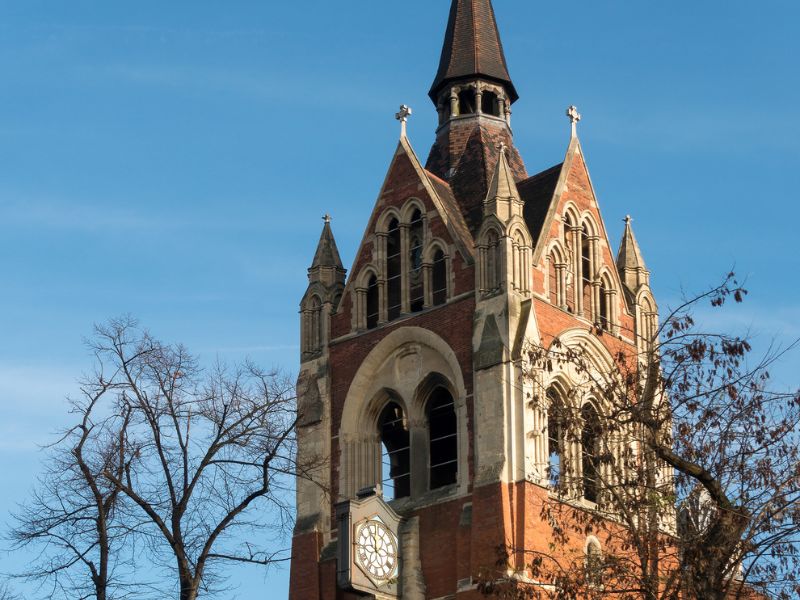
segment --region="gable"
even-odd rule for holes
[[[452,271],[456,274],[454,288],[456,295],[473,287],[473,275],[463,267],[474,264],[474,242],[461,212],[448,184],[423,169],[406,138],[401,138],[353,262],[339,308],[342,319],[337,314],[337,334],[349,330],[350,308],[346,298],[351,296],[363,271],[371,267],[377,272],[381,271],[377,249],[378,231],[385,230],[390,220],[395,217],[400,223],[408,222],[414,209],[420,209],[426,217],[426,243],[435,242],[444,247],[452,262]]]

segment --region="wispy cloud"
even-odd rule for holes
[[[0,212],[4,226],[32,226],[68,230],[91,231],[122,229],[150,229],[159,226],[159,221],[152,217],[116,207],[100,206],[68,202],[55,202],[42,199],[13,201],[0,199]]]

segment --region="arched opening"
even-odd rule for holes
[[[584,317],[590,320],[592,319],[592,292],[593,270],[591,251],[591,242],[587,228],[584,224],[580,232],[581,248],[581,262],[582,284],[583,310]]]
[[[418,210],[414,210],[409,228],[409,247],[408,276],[410,295],[410,308],[411,312],[418,312],[422,310],[424,305],[424,281],[422,268],[423,244],[424,231],[422,213]]]
[[[481,98],[481,113],[494,116],[499,116],[499,105],[497,93],[487,90],[482,93]]]
[[[446,258],[443,251],[437,248],[433,256],[432,277],[432,302],[434,306],[445,304],[447,300],[447,265]]]
[[[410,496],[410,439],[407,420],[402,408],[395,402],[389,402],[380,414],[378,425],[381,447],[381,473],[383,496],[386,501]]]
[[[457,422],[454,399],[448,390],[442,387],[437,387],[431,394],[427,401],[426,408],[429,430],[430,489],[435,489],[448,485],[456,483],[458,470],[458,445]]]
[[[307,324],[306,351],[310,353],[316,352],[321,348],[322,342],[322,304],[321,300],[318,296],[314,295],[309,302],[307,314]]]
[[[582,477],[583,497],[592,502],[598,502],[600,487],[600,450],[599,446],[600,436],[600,425],[597,412],[593,405],[585,404],[581,411],[582,422],[581,437],[582,459]]]
[[[547,450],[548,454],[548,479],[551,486],[555,489],[562,481],[562,476],[564,472],[563,457],[566,430],[565,426],[566,418],[564,411],[564,405],[556,389],[551,388],[547,390],[548,408],[547,432],[548,442]]]
[[[387,241],[387,275],[388,309],[388,319],[393,320],[400,316],[402,307],[402,273],[401,236],[399,224],[397,219],[392,219],[389,225]]]
[[[586,563],[585,567],[586,571],[585,576],[587,584],[593,587],[597,587],[602,585],[602,578],[603,560],[601,547],[599,542],[595,539],[590,539],[587,544],[586,549]]]
[[[575,285],[575,274],[574,233],[573,235],[574,225],[571,217],[568,213],[564,218],[564,241],[568,265],[569,265],[566,276],[565,299],[565,303],[568,311],[574,313],[575,311],[575,295],[574,291]]]
[[[499,248],[499,237],[495,230],[490,230],[487,236],[486,263],[486,291],[495,291],[500,285],[499,277],[500,271],[500,266],[499,261],[500,257]]]
[[[475,114],[476,110],[476,92],[474,88],[470,87],[460,91],[458,95],[459,107],[459,115]]]
[[[373,273],[368,280],[366,298],[366,325],[367,329],[374,329],[378,324],[380,315],[379,290],[377,279]]]
[[[601,330],[610,331],[611,327],[610,302],[609,301],[609,290],[606,282],[602,280],[599,291],[599,323]]]

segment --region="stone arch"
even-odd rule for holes
[[[597,317],[596,322],[604,330],[611,332],[616,332],[618,328],[618,304],[616,299],[617,289],[613,275],[608,266],[603,266],[599,271],[597,277],[599,281],[597,304]]]
[[[427,447],[426,422],[423,403],[419,401],[419,392],[433,374],[448,382],[448,389],[452,390],[458,429],[458,481],[448,492],[457,495],[466,493],[468,483],[467,458],[469,448],[467,431],[466,388],[460,365],[453,349],[437,334],[420,327],[401,327],[388,335],[377,344],[362,362],[352,381],[343,406],[339,433],[340,447],[339,493],[341,499],[352,498],[358,490],[376,484],[377,453],[375,440],[365,433],[364,425],[369,425],[370,403],[385,390],[389,390],[402,400],[407,412],[411,432],[412,455],[416,455],[417,449]],[[422,498],[427,491],[427,477],[417,475],[428,467],[420,461],[412,465],[411,501]]]
[[[580,225],[587,229],[587,233],[591,236],[599,236],[599,228],[593,214],[588,211],[584,211],[581,216]]]
[[[403,223],[401,212],[395,207],[389,207],[381,213],[376,222],[375,231],[377,233],[388,233],[389,225],[393,219],[397,219],[398,223]]]
[[[427,243],[423,255],[423,260],[425,280],[425,300],[427,306],[436,306],[446,303],[451,296],[451,272],[452,268],[447,245],[444,241],[437,237]]]
[[[406,200],[400,212],[401,217],[400,222],[404,224],[409,224],[412,220],[413,215],[415,210],[418,210],[421,214],[424,223],[427,219],[427,210],[423,201],[416,197],[412,197]]]

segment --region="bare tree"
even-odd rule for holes
[[[294,434],[297,418],[291,380],[248,364],[232,370],[219,366],[207,371],[199,367],[197,359],[180,345],[166,345],[154,339],[127,318],[97,328],[93,348],[103,362],[105,372],[114,372],[111,381],[117,398],[117,413],[128,415],[124,453],[134,459],[126,462],[122,473],[112,468],[103,473],[112,486],[116,486],[149,521],[149,549],[174,565],[181,600],[194,600],[202,592],[213,591],[223,577],[218,566],[224,561],[268,565],[289,558],[283,550],[270,543],[270,536],[292,524],[290,491],[296,471],[304,472],[304,466],[295,464]]]
[[[11,588],[8,582],[2,582],[0,585],[0,600],[20,600],[20,598]]]
[[[586,348],[568,346],[557,340],[547,346],[531,346],[528,357],[531,376],[543,370],[569,369],[578,379],[562,403],[545,397],[530,400],[548,406],[550,425],[562,432],[560,446],[578,448],[578,452],[562,452],[558,473],[551,482],[559,497],[541,502],[541,518],[550,524],[551,537],[541,549],[501,548],[498,566],[505,568],[523,554],[529,578],[508,579],[492,570],[481,576],[480,589],[487,595],[509,598],[617,597],[623,599],[669,600],[683,598],[718,600],[758,596],[787,599],[800,593],[800,392],[775,390],[768,371],[784,352],[773,350],[755,363],[749,362],[751,347],[747,338],[702,330],[693,316],[705,301],[718,308],[731,299],[741,303],[746,293],[731,274],[718,286],[685,302],[665,318],[659,331],[649,339],[640,339],[636,351],[619,346],[613,366],[604,370],[588,357]],[[601,409],[596,416],[588,415],[568,397],[588,395],[600,399]],[[579,545],[589,534],[598,540],[597,547]],[[531,586],[530,579],[549,584]]]
[[[19,576],[51,587],[49,597],[110,599],[122,597],[125,584],[118,576],[119,570],[128,564],[124,547],[132,526],[130,520],[118,518],[123,510],[119,488],[106,477],[106,472],[122,476],[128,460],[124,440],[131,411],[120,413],[106,411],[99,403],[115,385],[99,373],[83,382],[80,398],[71,401],[72,413],[77,416],[79,423],[64,433],[56,443],[49,447],[49,461],[30,500],[13,515],[15,523],[10,536],[16,550],[34,548],[39,549],[38,558]]]

